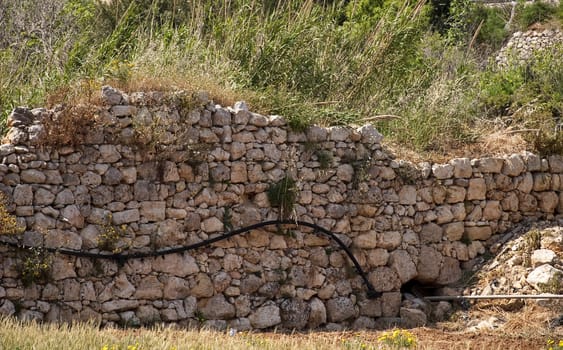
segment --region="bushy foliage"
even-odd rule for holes
[[[519,25],[521,29],[525,30],[532,24],[544,22],[550,19],[555,17],[557,12],[557,7],[553,5],[540,1],[538,1],[531,4],[520,4],[518,14],[517,20]]]
[[[7,207],[8,203],[7,197],[4,192],[0,191],[0,235],[4,235],[19,234],[23,232],[25,227],[20,226],[18,222],[16,217],[9,212]]]
[[[491,70],[483,70],[482,54],[498,48],[507,37],[506,24],[509,15],[502,10],[484,7],[465,0],[437,0],[429,3],[394,0],[307,1],[287,0],[177,1],[155,0],[56,0],[45,2],[6,0],[0,3],[0,17],[4,26],[0,36],[0,121],[16,105],[43,106],[45,96],[87,80],[92,87],[105,83],[117,84],[122,88],[151,88],[156,85],[168,88],[210,89],[219,102],[239,92],[258,112],[285,115],[294,129],[303,129],[314,122],[324,124],[350,124],[382,114],[391,114],[401,117],[377,122],[377,127],[394,140],[418,149],[437,149],[436,139],[445,144],[474,141],[476,119],[487,113],[490,118],[508,113],[504,109],[527,103],[520,101],[522,83],[530,91],[555,89],[560,78],[535,72],[532,79],[514,71],[499,75]],[[542,104],[554,106],[561,99],[555,93]],[[525,10],[531,13],[543,13],[536,7]],[[533,89],[529,88],[539,79],[544,79]]]

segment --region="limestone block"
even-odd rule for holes
[[[258,127],[264,127],[268,125],[269,123],[269,119],[265,116],[255,113],[251,113],[251,118],[250,116],[249,124],[254,125]]]
[[[140,214],[141,217],[150,222],[155,222],[162,221],[166,219],[166,203],[163,201],[147,201],[141,203]]]
[[[46,179],[46,176],[42,171],[34,169],[26,169],[28,170],[23,170],[20,174],[20,178],[21,182],[25,183],[38,184],[45,183]]]
[[[504,160],[500,158],[486,157],[488,158],[482,158],[478,160],[477,161],[477,170],[483,173],[500,173],[502,169],[504,162]]]
[[[547,249],[537,249],[539,250],[534,250],[531,257],[531,262],[534,267],[545,264],[552,264],[557,259],[557,255],[554,251]]]
[[[389,253],[386,249],[378,248],[376,249],[371,249],[367,251],[367,260],[369,265],[373,267],[382,266],[386,265],[388,261],[389,257]]]
[[[154,271],[166,273],[174,276],[183,277],[199,272],[199,268],[194,258],[190,255],[186,253],[181,254],[171,254],[155,257],[152,266]]]
[[[134,222],[139,221],[140,218],[140,214],[138,209],[129,209],[131,210],[127,210],[113,213],[112,218],[112,222],[116,225],[120,225]]]
[[[76,233],[69,230],[63,230],[51,229],[46,231],[44,238],[45,246],[49,248],[63,248],[79,250],[82,246],[82,240],[81,236]]]
[[[533,175],[534,182],[533,187],[533,191],[539,192],[542,191],[546,191],[551,189],[551,175],[546,173],[537,173]]]
[[[439,242],[442,240],[443,232],[443,228],[438,225],[434,223],[428,223],[422,227],[422,229],[420,233],[420,239],[423,244]]]
[[[542,212],[549,213],[553,213],[557,207],[559,203],[559,196],[555,193],[557,192],[550,191],[546,192],[542,192],[537,194],[536,196],[538,200],[538,207]]]
[[[101,305],[101,310],[104,312],[112,312],[128,310],[136,309],[139,305],[139,301],[135,300],[125,300],[121,299],[119,300],[113,300],[105,302]]]
[[[98,174],[89,171],[84,174],[84,175],[80,177],[80,182],[82,185],[89,186],[93,187],[101,185],[102,181],[102,177]]]
[[[370,282],[376,290],[381,292],[399,290],[401,282],[395,270],[385,266],[382,267],[376,267],[373,271],[369,273],[368,278]]]
[[[402,239],[401,233],[397,231],[386,231],[377,235],[377,247],[378,247],[389,250],[393,250],[400,246]]]
[[[541,291],[544,286],[552,283],[556,279],[562,280],[563,276],[563,271],[552,266],[548,264],[544,264],[536,268],[531,272],[527,275],[526,281],[535,288]]]
[[[381,295],[382,315],[384,317],[394,317],[398,315],[400,310],[402,295],[400,292],[388,292]]]
[[[349,164],[342,164],[338,166],[336,173],[338,179],[344,182],[351,182],[353,179],[354,175],[354,171],[353,167]]]
[[[456,282],[460,279],[462,274],[459,262],[457,259],[449,257],[444,257],[442,263],[438,279],[435,282],[439,284],[446,285]]]
[[[361,249],[370,249],[374,248],[378,246],[378,242],[377,239],[378,237],[378,233],[374,231],[370,231],[370,232],[362,234],[358,236],[353,239],[354,246],[355,246]]]
[[[454,168],[455,167],[450,164],[436,164],[432,165],[432,172],[434,176],[438,179],[445,179],[452,178],[454,174]]]
[[[210,233],[218,232],[223,231],[223,222],[219,219],[216,217],[211,217],[206,219],[201,222],[201,229],[203,232]]]
[[[309,301],[310,309],[309,317],[307,326],[310,328],[316,328],[323,324],[325,324],[327,320],[327,313],[326,308],[324,304],[319,298],[313,298]]]
[[[118,297],[124,299],[128,298],[134,294],[136,290],[135,288],[129,281],[124,273],[120,273],[114,280],[114,285],[113,294]]]
[[[391,252],[389,260],[391,269],[392,268],[395,270],[402,284],[406,283],[417,275],[417,269],[411,257],[406,250],[396,250]]]
[[[100,160],[98,160],[102,163],[114,163],[121,159],[121,155],[117,149],[115,145],[105,144],[99,146],[100,156]]]
[[[505,197],[500,203],[503,211],[510,211],[514,212],[518,211],[519,207],[519,202],[517,194],[514,192],[509,192]]]
[[[416,279],[421,282],[426,283],[433,282],[439,278],[440,272],[440,267],[442,263],[443,258],[441,254],[434,248],[429,246],[424,245],[421,246],[417,264],[417,274]]]
[[[102,181],[105,185],[118,185],[121,181],[122,177],[123,177],[121,173],[117,168],[113,167],[109,167],[107,171],[104,173]]]
[[[519,175],[523,172],[525,171],[526,167],[523,160],[522,159],[519,155],[515,154],[514,154],[504,159],[504,163],[502,169],[502,173],[506,175],[514,177]]]
[[[485,220],[497,220],[501,217],[502,211],[499,201],[494,201],[488,200],[490,201],[487,201],[484,209],[483,210],[482,218]]]
[[[14,189],[13,194],[13,198],[14,204],[21,206],[33,205],[33,190],[31,185],[17,185]]]
[[[453,222],[451,223],[442,225],[443,230],[443,234],[447,237],[449,241],[457,241],[461,239],[463,235],[464,231],[464,223],[462,222]]]
[[[186,280],[182,278],[176,277],[169,277],[166,281],[164,285],[163,294],[163,298],[170,300],[182,299],[188,297],[190,293],[189,287]]]
[[[473,178],[469,180],[469,186],[467,192],[467,200],[481,200],[486,198],[486,184],[485,179],[481,178]]]
[[[356,316],[356,310],[352,301],[352,300],[346,297],[338,297],[333,299],[328,300],[326,304],[327,318],[329,322],[341,322],[346,320],[352,317]]]
[[[541,159],[539,156],[529,152],[523,152],[522,157],[522,158],[526,164],[528,171],[537,171],[541,170]]]
[[[451,164],[454,168],[454,177],[457,178],[469,178],[472,176],[473,170],[471,164],[471,162],[469,158],[456,158],[458,159],[453,159],[448,163]]]
[[[190,291],[190,295],[197,298],[204,297],[209,297],[213,296],[214,292],[214,286],[209,276],[205,273],[199,273],[196,278],[196,284]]]
[[[400,307],[400,316],[405,328],[409,328],[422,327],[426,325],[427,321],[427,317],[425,313],[421,310],[412,308]]]
[[[469,240],[486,240],[491,237],[492,233],[491,227],[489,226],[473,226],[471,227],[465,227],[465,234]]]
[[[416,198],[417,194],[416,187],[414,186],[403,186],[399,192],[399,203],[403,205],[412,205],[416,204]]]
[[[135,300],[136,299],[144,300],[142,299],[150,300],[154,300],[161,299],[163,295],[163,284],[158,280],[157,276],[150,275],[142,278],[138,284],[134,296]]]
[[[377,144],[381,142],[383,138],[383,137],[371,124],[367,124],[357,129],[357,131],[361,136],[361,141],[364,143],[373,144]]]
[[[448,186],[446,190],[446,202],[449,203],[459,203],[464,201],[467,193],[466,189],[462,187],[458,186]]]
[[[233,318],[235,315],[235,308],[232,304],[228,302],[222,294],[218,294],[207,300],[203,300],[198,303],[199,309],[202,313],[205,318],[212,320],[223,320]],[[267,311],[274,312],[274,310],[267,309]],[[279,309],[278,311],[278,319],[279,317]],[[280,319],[278,323],[282,321]],[[261,321],[260,319],[255,321]],[[253,326],[257,328],[254,324]]]
[[[438,224],[442,224],[450,222],[454,219],[453,213],[451,211],[450,206],[446,205],[442,206],[440,206],[436,208],[435,213],[436,211],[436,221]]]
[[[537,201],[536,197],[530,194],[520,193],[518,196],[520,211],[521,211],[525,213],[533,213],[537,211],[538,207]]]
[[[548,157],[548,160],[551,174],[552,173],[563,173],[563,156],[559,155],[552,155]]]

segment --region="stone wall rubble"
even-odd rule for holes
[[[297,197],[292,217],[317,224],[337,234],[351,249],[382,297],[368,300],[365,287],[344,254],[334,243],[303,228],[256,230],[191,252],[127,261],[122,267],[116,261],[53,255],[51,279],[24,287],[21,278],[22,253],[0,244],[0,313],[41,320],[60,321],[96,319],[105,324],[134,325],[171,322],[186,326],[245,329],[286,328],[372,328],[388,320],[427,319],[411,300],[402,300],[401,287],[412,280],[435,285],[447,285],[460,279],[463,268],[470,268],[478,255],[502,241],[503,233],[522,219],[552,219],[563,212],[563,156],[542,157],[529,153],[477,159],[459,158],[444,164],[415,164],[395,159],[381,144],[382,137],[371,124],[360,127],[310,127],[304,132],[292,131],[281,116],[265,116],[250,112],[242,102],[228,108],[217,106],[200,93],[195,107],[178,96],[172,98],[160,93],[124,93],[104,86],[96,123],[87,129],[79,146],[40,147],[45,118],[56,119],[60,110],[17,108],[10,116],[7,143],[0,145],[0,188],[11,200],[9,207],[27,229],[20,239],[24,244],[99,252],[99,237],[112,228],[123,234],[115,248],[125,251],[145,251],[185,245],[213,237],[226,230],[278,218],[278,210],[270,205],[267,192],[271,185],[288,175],[297,181]]]
[[[496,58],[496,63],[500,66],[504,66],[508,64],[511,59],[521,63],[525,63],[533,57],[534,52],[545,50],[556,45],[563,45],[563,32],[558,29],[548,29],[546,30],[532,30],[524,32],[515,32],[505,46],[501,49]]]

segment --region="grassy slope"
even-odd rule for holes
[[[55,0],[45,4],[29,1],[5,0],[0,5],[0,18],[6,24],[0,40],[0,120],[16,105],[43,106],[50,95],[50,102],[63,102],[86,85],[94,91],[106,82],[117,84],[126,89],[209,89],[218,102],[232,103],[234,99],[246,99],[256,111],[287,116],[295,128],[305,127],[313,122],[323,124],[360,124],[370,119],[390,140],[409,149],[449,153],[481,139],[483,135],[503,127],[553,130],[553,110],[561,112],[563,77],[561,62],[561,48],[528,67],[498,72],[482,56],[498,46],[507,35],[503,28],[507,13],[476,8],[461,0],[448,22],[450,28],[440,34],[430,31],[431,9],[427,4],[388,0],[379,8],[372,6],[377,1],[357,0],[342,8],[338,2],[240,0],[229,2],[193,1],[123,0],[104,5],[92,0]],[[529,19],[520,14],[515,22],[513,30]],[[400,118],[377,118],[389,114]],[[485,23],[477,31],[477,22]]]

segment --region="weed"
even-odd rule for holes
[[[222,220],[224,227],[225,231],[231,231],[233,228],[232,219],[231,206],[225,206],[223,214]]]
[[[279,208],[280,219],[286,219],[290,217],[292,213],[297,197],[297,187],[296,182],[290,175],[286,175],[286,176],[276,183],[269,186],[267,193],[268,199],[272,207],[276,207]]]
[[[547,342],[547,350],[563,350],[563,339],[556,341],[552,339],[549,339]]]
[[[188,144],[186,151],[186,162],[191,166],[196,167],[200,165],[207,160],[208,153],[211,149],[211,144]]]
[[[207,320],[205,316],[202,311],[198,310],[197,309],[194,313],[194,316],[199,323],[203,323]]]
[[[25,231],[25,227],[19,225],[15,216],[9,213],[7,207],[8,203],[8,199],[4,192],[0,191],[0,235],[5,235],[20,234]]]
[[[400,166],[394,170],[401,179],[402,179],[405,184],[412,185],[416,184],[418,180],[420,180],[422,176],[421,171],[416,166],[409,162],[401,162]]]
[[[549,132],[544,130],[540,130],[532,139],[532,143],[533,147],[540,155],[545,156],[552,155],[563,154],[563,134],[558,129],[554,132]]]
[[[416,348],[417,342],[416,337],[410,332],[406,330],[396,329],[398,330],[383,332],[378,338],[379,342],[392,348],[399,349],[405,348],[408,349]]]
[[[352,185],[354,189],[358,189],[360,183],[369,180],[369,169],[371,165],[371,158],[367,158],[351,161],[351,164],[353,168],[354,172],[352,180]]]
[[[333,162],[333,154],[327,151],[316,151],[315,154],[317,157],[317,159],[320,164],[320,169],[325,170],[331,167]]]
[[[543,2],[535,2],[531,4],[520,4],[518,13],[517,17],[517,21],[519,25],[522,30],[526,30],[530,25],[537,23],[541,23],[547,21],[555,16],[557,11],[557,7],[553,5]]]
[[[562,279],[561,275],[556,275],[553,277],[546,283],[539,284],[539,288],[541,293],[559,294],[563,293],[563,286]]]
[[[129,345],[123,346],[115,344],[109,345],[106,344],[102,346],[100,350],[140,350],[141,348],[139,344],[137,343],[134,345]]]
[[[461,239],[460,238],[460,242],[466,245],[467,246],[471,245],[472,243],[472,242],[471,238],[466,235],[463,235]]]
[[[50,276],[51,266],[52,260],[45,249],[40,247],[30,247],[26,253],[27,253],[22,260],[21,267],[21,278],[24,286],[28,286],[34,283],[47,282]]]
[[[532,253],[533,251],[541,248],[541,242],[542,234],[540,230],[534,229],[527,232],[524,239],[525,245],[524,249],[528,253]]]
[[[109,214],[105,222],[102,226],[102,231],[99,235],[97,239],[98,246],[101,250],[110,251],[115,254],[121,252],[124,248],[119,246],[120,240],[127,232],[127,226],[125,225],[117,226],[112,223],[112,216],[113,215]]]

